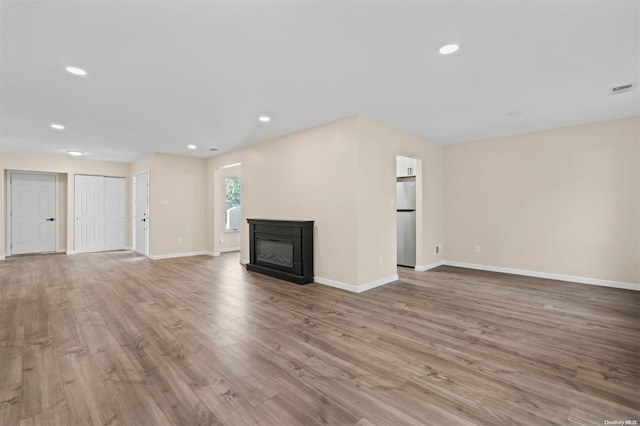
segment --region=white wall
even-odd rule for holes
[[[446,260],[630,283],[640,283],[640,118],[625,119],[462,144],[445,146],[445,250]],[[480,246],[480,253],[474,253],[474,246]]]

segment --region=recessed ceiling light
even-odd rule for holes
[[[260,122],[269,122],[271,120],[269,116],[260,116],[259,119]]]
[[[512,111],[507,114],[507,115],[512,116],[518,116],[523,114],[523,111],[518,110],[516,111]]]
[[[75,67],[70,66],[65,69],[70,73],[74,74],[75,75],[84,76],[88,73],[85,70]]]
[[[84,154],[82,151],[74,150],[67,150],[67,153],[73,156],[80,156]]]
[[[193,150],[194,150],[198,147],[196,145],[190,144],[186,146],[188,147],[186,148]]]
[[[53,123],[49,126],[52,128],[58,130],[64,130],[65,127],[63,125],[55,123]]]
[[[451,54],[455,52],[459,49],[459,46],[456,44],[450,44],[444,46],[439,49],[439,53],[444,55]]]

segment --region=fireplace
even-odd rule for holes
[[[250,231],[250,262],[247,266],[248,270],[265,274],[299,284],[305,284],[313,282],[314,275],[313,270],[313,221],[298,221],[255,219],[247,219]]]

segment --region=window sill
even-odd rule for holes
[[[223,232],[228,233],[239,233],[242,231],[238,230],[226,230]]]

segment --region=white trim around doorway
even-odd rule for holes
[[[147,211],[148,213],[146,218],[147,224],[147,231],[145,237],[145,253],[142,255],[152,258],[150,254],[150,218],[151,214],[150,203],[150,169],[143,169],[132,174],[131,185],[132,183],[132,194],[131,199],[132,203],[131,214],[132,214],[131,221],[132,230],[131,235],[132,235],[131,248],[132,252],[137,252],[136,241],[136,194],[137,176],[147,173]]]

